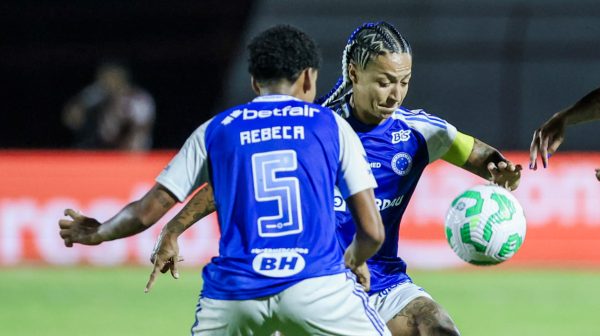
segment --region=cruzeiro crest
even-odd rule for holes
[[[394,156],[391,162],[391,166],[394,172],[398,175],[403,176],[407,175],[410,171],[412,167],[412,158],[409,154],[404,152],[400,152],[395,155]]]

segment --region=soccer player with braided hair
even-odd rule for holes
[[[394,335],[459,335],[458,330],[446,311],[421,288],[414,284],[406,272],[406,263],[397,256],[400,221],[425,166],[439,158],[513,191],[519,184],[521,167],[510,162],[495,149],[479,140],[457,131],[455,127],[445,121],[422,110],[410,110],[400,106],[407,93],[411,75],[412,55],[410,45],[393,26],[385,22],[364,24],[352,33],[343,52],[342,63],[342,76],[330,93],[318,100],[346,118],[362,142],[378,185],[375,191],[376,201],[385,227],[386,237],[381,249],[367,261],[370,269],[370,300]],[[156,269],[166,271],[175,267],[178,259],[176,237],[196,221],[214,211],[210,192],[199,192],[165,227],[153,255]],[[352,247],[351,241],[356,233],[350,209],[342,193],[338,193],[334,202],[336,210],[337,232],[340,244],[344,249]],[[369,284],[369,279],[364,279],[363,284]]]
[[[378,185],[375,190],[376,200],[386,231],[386,236],[383,246],[368,262],[371,274],[370,301],[389,327],[393,335],[458,335],[459,331],[446,311],[420,287],[414,284],[406,272],[407,265],[398,255],[399,226],[404,212],[426,165],[438,159],[442,159],[486,179],[512,190],[518,186],[521,167],[513,164],[503,157],[500,152],[479,140],[457,131],[455,127],[444,120],[421,110],[410,110],[401,105],[408,91],[413,60],[411,48],[407,40],[388,22],[365,23],[352,33],[343,52],[341,77],[330,93],[316,101],[332,108],[346,119],[361,139]],[[347,247],[355,233],[350,212],[344,200],[338,195],[335,200],[338,228],[338,236],[343,246]]]

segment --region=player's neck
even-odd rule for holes
[[[259,92],[259,96],[274,95],[283,95],[294,96],[294,92],[288,88],[275,88],[269,87],[271,88],[262,88]]]
[[[259,83],[253,76],[252,79],[252,85],[253,89],[259,96],[272,95],[288,95],[304,101],[311,102],[314,100],[317,74],[316,70],[308,68],[302,71],[300,75],[294,82],[283,78],[277,80]]]
[[[280,80],[282,81],[272,82],[267,85],[257,85],[258,92],[257,92],[259,96],[272,95],[282,95],[297,96],[298,90],[295,84],[285,80]]]

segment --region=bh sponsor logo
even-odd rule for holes
[[[407,175],[410,171],[412,167],[412,158],[409,154],[404,152],[400,152],[393,156],[391,163],[391,166],[394,172],[398,175],[403,176]]]
[[[287,277],[297,274],[305,268],[305,260],[299,253],[292,251],[286,251],[284,252],[264,252],[257,255],[255,257],[252,264],[253,268],[257,273],[270,277],[278,278]]]

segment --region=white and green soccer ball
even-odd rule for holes
[[[525,238],[526,230],[526,221],[523,209],[516,198],[507,190],[499,186],[491,185],[479,185],[467,190],[454,199],[446,216],[445,223],[446,237],[453,251],[462,259],[472,264],[479,265],[494,265],[509,259],[519,250]]]

